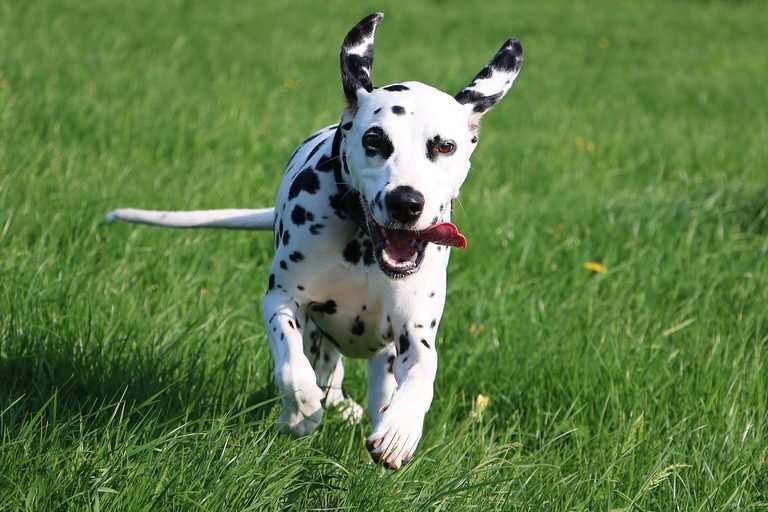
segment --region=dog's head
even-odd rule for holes
[[[520,71],[523,59],[522,47],[517,40],[510,39],[464,89],[452,96],[419,82],[405,82],[374,89],[370,76],[373,59],[374,32],[384,15],[375,13],[362,20],[348,33],[342,45],[340,58],[343,87],[348,103],[342,117],[343,150],[345,161],[343,166],[344,178],[359,194],[379,266],[389,277],[401,277],[419,270],[427,243],[465,247],[465,239],[449,221],[451,200],[455,198],[470,169],[470,157],[477,144],[480,118],[505,96]]]

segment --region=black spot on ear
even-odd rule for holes
[[[354,265],[359,263],[362,253],[361,248],[359,242],[355,239],[351,240],[343,250],[344,260]]]
[[[358,315],[354,321],[351,330],[352,334],[358,336],[362,336],[365,332],[365,325]]]
[[[406,333],[399,335],[397,350],[398,348],[398,354],[402,354],[408,351],[410,347],[410,342]]]
[[[308,218],[307,211],[300,205],[296,205],[293,209],[291,215],[291,219],[295,225],[300,226],[306,222]]]
[[[305,258],[304,257],[302,253],[298,251],[295,251],[289,255],[289,259],[293,262],[296,263],[301,261]]]
[[[303,191],[312,194],[316,193],[320,186],[319,180],[315,172],[310,168],[306,168],[295,177],[290,187],[289,191],[288,200],[292,199],[298,196]]]
[[[337,305],[334,300],[329,300],[322,303],[313,303],[309,306],[312,311],[324,314],[331,315],[335,314],[337,310]]]
[[[420,341],[426,348],[430,349],[431,347],[429,343],[428,343],[426,339],[421,339]]]
[[[391,111],[396,115],[401,116],[399,115],[404,115],[406,112],[404,107],[395,105],[391,109]]]
[[[455,99],[461,104],[465,104],[469,103],[473,104],[473,111],[476,113],[480,113],[485,112],[491,108],[500,100],[503,95],[502,92],[487,96],[475,90],[469,89],[465,89],[456,95]]]
[[[381,88],[384,90],[392,92],[406,91],[410,89],[406,86],[402,84],[394,84]]]
[[[268,290],[272,290],[274,288],[275,282],[275,275],[271,273],[269,274],[268,289]]]

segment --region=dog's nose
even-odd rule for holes
[[[425,202],[424,195],[416,190],[409,186],[399,186],[388,193],[386,197],[386,206],[392,218],[403,224],[412,224],[418,219],[423,210]]]

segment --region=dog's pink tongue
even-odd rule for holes
[[[455,247],[463,249],[466,248],[466,238],[460,233],[455,225],[449,222],[442,222],[432,226],[419,234],[419,239],[427,241],[435,244]]]

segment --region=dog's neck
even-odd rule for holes
[[[337,193],[331,198],[334,207],[342,218],[346,218],[353,222],[366,233],[368,229],[365,220],[365,215],[361,206],[361,194],[346,181],[345,176],[348,172],[346,157],[342,150],[342,130],[340,125],[336,130],[332,144],[332,155],[330,160],[333,162],[333,169],[335,180],[337,187]]]

